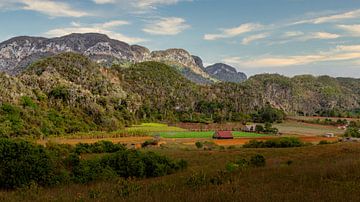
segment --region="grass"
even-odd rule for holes
[[[212,138],[214,131],[196,132],[190,132],[184,131],[186,132],[166,132],[152,133],[155,135],[160,135],[160,137],[167,138]],[[263,134],[251,133],[236,131],[235,131],[232,133],[235,138],[238,137],[260,137],[267,136],[269,135]]]
[[[130,132],[134,131],[149,132],[149,133],[154,132],[169,132],[169,131],[173,132],[182,131],[186,131],[186,129],[178,128],[180,127],[169,126],[165,124],[155,123],[143,123],[140,125],[134,125],[130,127],[125,129],[126,131]]]
[[[142,201],[191,201],[304,201],[358,201],[360,190],[359,178],[360,174],[360,148],[358,143],[342,143],[344,144],[321,145],[297,148],[267,149],[251,149],[237,148],[230,151],[224,150],[217,150],[207,151],[194,149],[186,150],[177,148],[147,149],[176,159],[182,158],[188,161],[189,166],[187,170],[167,176],[151,179],[133,179],[125,182],[118,179],[111,179],[84,185],[80,184],[70,184],[65,186],[49,188],[42,188],[35,185],[14,191],[0,191],[0,201],[7,201]],[[262,154],[266,159],[266,166],[261,168],[250,168],[237,170],[225,176],[217,171],[225,171],[226,164],[243,158],[247,159],[256,154]],[[217,184],[210,183],[211,179],[218,179],[223,181]],[[195,183],[188,185],[188,179],[194,179]]]
[[[274,127],[278,128],[280,133],[294,135],[316,136],[323,135],[327,133],[333,133],[339,135],[343,134],[344,132],[343,130],[336,128],[338,127],[324,125],[312,124],[305,123],[296,121],[287,120],[282,123],[278,124],[274,124]]]

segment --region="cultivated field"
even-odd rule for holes
[[[337,128],[338,127],[325,125],[315,124],[305,123],[293,120],[287,120],[282,123],[278,124],[274,124],[274,127],[278,128],[280,133],[285,134],[291,135],[310,136],[319,136],[323,135],[327,133],[333,133],[336,135],[340,135],[344,134],[345,131]]]
[[[252,133],[239,131],[233,131],[234,140],[213,140],[212,137],[215,131],[212,130],[208,131],[188,131],[191,129],[186,129],[174,126],[169,126],[165,124],[153,123],[144,123],[144,124],[132,126],[121,131],[109,133],[101,132],[100,133],[76,134],[72,136],[56,137],[51,137],[46,139],[38,140],[37,142],[44,145],[48,142],[52,142],[62,144],[69,144],[73,145],[79,143],[93,143],[102,140],[107,140],[116,143],[121,143],[129,145],[134,144],[140,144],[146,141],[151,140],[156,136],[160,136],[162,144],[193,145],[198,141],[204,141],[213,142],[218,145],[224,146],[237,145],[242,145],[252,140],[265,140],[280,137],[273,135]],[[337,138],[325,138],[321,136],[327,133],[333,133],[337,135],[341,135],[345,132],[333,126],[328,126],[304,123],[295,121],[286,121],[280,124],[275,124],[282,136],[292,136],[299,137],[302,141],[310,143],[317,143],[323,140],[331,141],[332,142],[337,140]],[[221,125],[216,125],[216,127],[221,127]],[[130,135],[126,135],[127,131]]]

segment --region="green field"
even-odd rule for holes
[[[166,125],[168,124],[154,123],[143,123],[139,125],[134,125],[130,127],[126,128],[126,131],[132,132],[136,131],[152,133],[153,132],[174,132],[185,131],[187,130],[182,128],[170,126]]]
[[[214,131],[195,132],[191,132],[185,131],[183,132],[164,132],[152,133],[155,135],[160,135],[160,137],[165,138],[212,138]],[[249,133],[245,132],[235,131],[232,133],[234,137],[260,137],[267,136],[269,135],[263,134]]]

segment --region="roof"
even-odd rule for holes
[[[230,131],[217,131],[215,134],[216,137],[220,137],[224,138],[229,137],[227,138],[233,137],[232,132]]]

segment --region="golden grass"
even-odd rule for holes
[[[9,192],[4,191],[0,192],[0,200],[5,201],[150,201],[232,201],[358,201],[360,192],[360,143],[342,143],[340,144],[311,146],[298,148],[268,149],[245,149],[241,148],[229,150],[220,150],[206,151],[202,150],[173,148],[163,149],[149,149],[153,151],[163,154],[173,158],[183,158],[189,162],[189,168],[182,172],[167,176],[150,179],[142,179],[131,181],[125,186],[115,179],[84,185],[68,185],[51,188],[43,188],[35,187]],[[255,154],[263,154],[267,160],[267,165],[263,168],[252,168],[235,171],[224,183],[217,185],[207,183],[192,188],[186,184],[187,179],[195,174],[203,173],[207,178],[215,176],[218,170],[224,170],[226,163],[241,158],[247,158]],[[288,165],[290,159],[293,163]],[[124,194],[125,190],[130,195]]]

